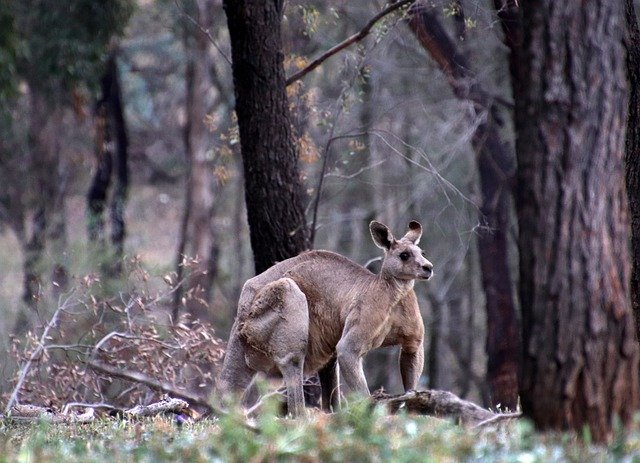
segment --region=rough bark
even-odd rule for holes
[[[498,108],[492,98],[481,88],[467,61],[439,22],[434,8],[423,3],[417,3],[409,9],[408,25],[422,46],[436,62],[446,77],[455,95],[462,100],[472,101],[477,117],[484,118],[473,134],[472,143],[480,176],[482,205],[480,209],[483,226],[479,231],[477,243],[482,273],[482,281],[486,299],[488,374],[492,395],[492,403],[513,410],[517,407],[517,383],[519,339],[510,270],[507,237],[510,225],[511,185],[514,169],[513,155],[499,132]]]
[[[213,226],[216,181],[214,171],[213,137],[207,125],[206,116],[212,108],[212,81],[210,75],[211,60],[210,53],[211,43],[206,35],[198,29],[187,37],[187,52],[189,58],[186,75],[186,107],[187,121],[185,129],[185,145],[188,165],[185,205],[182,221],[180,243],[177,259],[177,271],[179,279],[183,279],[183,257],[195,260],[189,266],[189,273],[183,286],[175,292],[174,319],[178,314],[179,302],[185,293],[186,310],[196,318],[204,320],[211,320],[211,316],[208,312],[212,284],[216,274],[218,249]],[[197,23],[207,31],[213,24],[214,4],[209,0],[199,0],[194,4],[197,8]]]
[[[277,262],[297,254],[308,247],[308,230],[304,215],[304,199],[299,172],[297,155],[291,134],[290,119],[286,94],[282,47],[280,33],[282,9],[282,1],[262,2],[255,0],[237,1],[225,0],[224,5],[229,27],[232,52],[234,86],[244,172],[247,213],[256,272],[260,273]]]
[[[515,86],[518,180],[517,206],[519,222],[520,286],[523,320],[523,364],[521,384],[522,411],[540,428],[573,429],[580,432],[588,425],[595,440],[604,441],[611,435],[616,416],[628,424],[638,404],[638,351],[629,299],[629,226],[624,182],[623,161],[627,101],[625,71],[623,4],[607,0],[591,0],[583,4],[547,0],[534,5],[523,3],[522,10],[525,32],[521,56],[524,73],[513,78],[524,79]]]
[[[627,127],[625,153],[625,168],[627,193],[629,204],[631,227],[631,247],[632,267],[630,285],[632,311],[635,319],[636,339],[640,339],[640,32],[633,1],[625,0],[625,16],[627,28],[626,46],[627,50],[627,77],[629,84],[629,102],[627,118]]]

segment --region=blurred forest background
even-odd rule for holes
[[[153,308],[156,318],[192,323],[197,318],[226,340],[242,284],[261,267],[252,250],[246,209],[253,199],[245,196],[227,18],[221,0],[34,0],[27,2],[0,2],[0,286],[2,349],[18,353],[20,340],[37,337],[74,288],[92,288],[83,303],[88,312],[131,307],[130,299]],[[425,230],[421,245],[436,268],[430,283],[416,285],[427,332],[424,387],[445,389],[485,405],[515,408],[519,313],[515,295],[518,282],[517,228],[511,196],[516,166],[510,51],[512,1],[435,0],[408,14],[405,7],[376,18],[388,5],[383,2],[297,1],[283,2],[282,43],[286,76],[295,76],[315,58],[355,34],[353,43],[286,87],[304,199],[304,215],[311,247],[336,251],[374,269],[378,251],[369,238],[368,223],[376,218],[400,235],[410,219],[420,220]],[[396,350],[388,349],[369,354],[366,365],[370,388],[401,392]],[[14,385],[16,363],[3,360],[0,388],[7,393]],[[66,328],[83,340],[96,326],[88,322]],[[144,299],[131,299],[137,290],[144,292]]]

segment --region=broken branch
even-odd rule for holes
[[[392,4],[377,14],[358,32],[331,48],[314,60],[308,65],[288,78],[285,85],[288,86],[305,76],[319,66],[325,61],[332,56],[351,45],[360,41],[368,35],[375,24],[381,19],[391,13],[406,5],[413,3],[416,0],[403,0]]]
[[[520,413],[511,413],[505,414],[492,412],[477,405],[472,402],[461,399],[451,392],[436,390],[428,390],[424,391],[415,391],[395,396],[389,396],[382,393],[373,396],[375,403],[386,405],[390,413],[397,413],[400,409],[404,409],[411,413],[440,417],[453,418],[459,424],[479,427],[499,421],[519,417]]]

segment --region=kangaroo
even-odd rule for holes
[[[287,390],[289,412],[295,417],[304,414],[303,376],[319,373],[321,383],[323,408],[327,410],[338,405],[338,372],[350,390],[365,395],[370,395],[361,360],[368,351],[381,346],[401,345],[400,368],[405,391],[415,389],[424,364],[423,344],[424,328],[413,288],[415,280],[430,280],[434,268],[417,245],[422,235],[422,225],[412,220],[404,237],[396,240],[386,225],[373,220],[369,226],[373,242],[385,252],[380,273],[376,275],[345,257],[329,251],[309,251],[278,263],[245,283],[239,299],[236,319],[233,324],[222,368],[216,386],[219,396],[245,391],[257,372],[279,372],[283,377]]]

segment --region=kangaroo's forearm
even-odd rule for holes
[[[400,355],[400,368],[403,384],[405,391],[414,390],[417,388],[418,382],[423,370],[424,362],[424,352],[421,344],[419,348],[414,352],[408,352],[404,350],[401,350]]]

